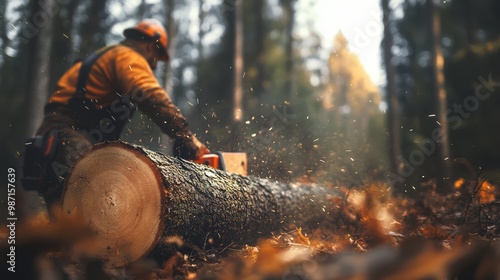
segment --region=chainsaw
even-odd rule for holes
[[[236,152],[214,152],[216,153],[206,154],[199,158],[192,160],[193,162],[209,166],[213,168],[218,169],[225,171],[242,175],[247,175],[247,157],[246,153]]]

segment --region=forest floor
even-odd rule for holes
[[[256,279],[500,279],[500,201],[497,188],[487,181],[475,181],[457,180],[453,193],[445,195],[437,193],[432,183],[421,186],[419,197],[411,198],[394,196],[386,186],[377,184],[355,189],[342,188],[345,198],[332,197],[331,202],[338,206],[334,214],[338,221],[335,228],[323,228],[312,231],[296,228],[261,241],[256,246],[230,247],[214,250],[193,249],[177,237],[170,237],[162,242],[175,243],[180,250],[160,264],[151,260],[144,260],[120,269],[106,269],[100,261],[73,261],[64,254],[65,249],[85,235],[85,230],[74,221],[62,220],[47,227],[43,217],[34,217],[24,227],[24,231],[32,233],[18,240],[16,266],[27,277],[36,276],[41,279]],[[8,234],[3,226],[0,233],[3,248]],[[14,279],[11,274],[7,274],[5,279]]]

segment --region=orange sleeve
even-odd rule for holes
[[[181,113],[168,96],[165,90],[161,87],[148,63],[145,58],[138,53],[130,49],[124,48],[127,50],[118,52],[115,66],[118,83],[123,87],[123,92],[131,94],[133,99],[137,101],[139,109],[153,120],[161,129],[165,133],[173,138],[182,137],[188,137],[189,132],[187,120]]]

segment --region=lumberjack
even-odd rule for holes
[[[137,107],[155,122],[164,133],[175,139],[174,146],[174,155],[187,159],[196,159],[209,152],[205,145],[200,142],[190,130],[186,119],[172,102],[165,91],[159,84],[153,73],[158,61],[169,61],[167,50],[168,40],[165,28],[157,20],[147,19],[140,22],[135,26],[124,30],[125,39],[121,43],[100,49],[83,60],[74,64],[60,79],[44,110],[45,114],[43,121],[35,136],[26,142],[23,185],[27,190],[36,190],[43,196],[49,205],[60,200],[63,182],[76,158],[93,144],[118,139],[126,123],[131,117]]]

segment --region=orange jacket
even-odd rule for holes
[[[139,109],[147,115],[167,134],[172,137],[179,137],[188,132],[188,125],[186,119],[172,102],[164,89],[160,86],[147,61],[141,54],[132,48],[124,45],[117,45],[101,55],[91,68],[86,85],[85,97],[95,104],[96,109],[101,109],[110,105],[118,99],[129,98],[138,93],[142,96],[138,104]],[[69,100],[75,95],[81,61],[73,65],[60,79],[48,103],[68,105]]]

